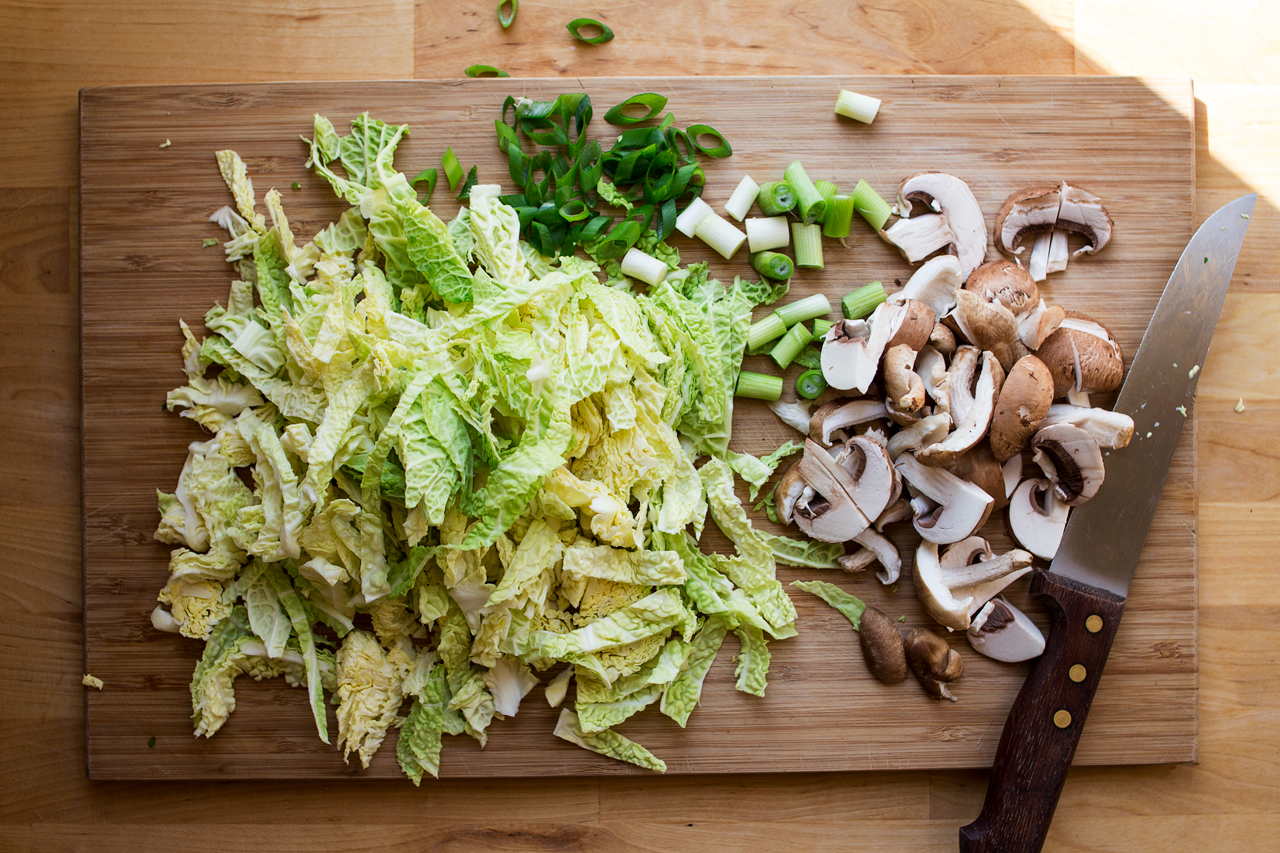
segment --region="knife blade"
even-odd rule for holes
[[[1046,605],[1052,619],[1046,649],[1030,673],[1009,714],[997,750],[983,808],[977,820],[959,830],[962,853],[1038,853],[1042,847],[1127,600],[1128,592],[1183,424],[1185,408],[1190,405],[1257,196],[1251,193],[1232,202],[1212,214],[1193,236],[1174,269],[1133,360],[1114,409],[1134,418],[1134,436],[1128,447],[1107,457],[1104,485],[1090,501],[1072,510],[1061,544],[1048,571],[1035,569],[1029,591]]]

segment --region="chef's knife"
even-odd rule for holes
[[[1073,509],[1060,545],[1048,571],[1035,569],[1029,590],[1050,610],[1051,626],[1046,648],[1014,702],[999,743],[982,812],[975,822],[959,830],[962,853],[1036,853],[1041,850],[1126,602],[1128,591],[1196,385],[1257,196],[1251,193],[1219,209],[1197,230],[1175,267],[1139,347],[1114,409],[1132,417],[1136,428],[1128,448],[1108,454],[1104,485],[1091,501]]]

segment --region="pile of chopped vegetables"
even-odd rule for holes
[[[193,444],[173,493],[160,492],[159,540],[175,546],[154,624],[207,642],[191,685],[196,735],[213,736],[235,708],[234,679],[280,677],[306,689],[321,740],[330,742],[325,706],[336,706],[338,746],[367,765],[393,727],[399,764],[413,781],[438,773],[443,734],[468,734],[484,745],[491,720],[514,715],[542,672],[554,671],[546,697],[557,706],[574,682],[573,710],[563,709],[554,734],[599,753],[661,771],[664,762],[612,728],[652,704],[684,726],[727,632],[740,639],[737,689],[763,695],[769,663],[767,640],[794,636],[795,609],[775,576],[775,562],[830,567],[843,547],[789,539],[754,530],[734,493],[733,471],[760,487],[790,447],[765,460],[728,451],[734,393],[754,306],[780,298],[787,282],[708,279],[705,264],[682,267],[668,246],[669,273],[643,295],[600,282],[598,263],[576,255],[544,256],[521,238],[522,218],[491,186],[474,185],[467,206],[448,224],[420,202],[412,185],[392,164],[396,146],[409,129],[360,116],[345,137],[317,115],[309,163],[352,207],[305,243],[296,238],[274,189],[264,197],[270,224],[258,210],[246,166],[234,151],[218,151],[217,161],[236,204],[217,213],[235,271],[227,302],[208,311],[202,341],[183,323],[186,384],[169,394],[166,406],[200,423],[213,437]],[[697,542],[708,512],[736,548],[732,555],[701,553]]]

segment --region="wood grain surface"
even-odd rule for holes
[[[1194,0],[981,0],[960,7],[944,0],[903,0],[836,6],[799,0],[739,0],[660,4],[602,0],[586,12],[610,23],[619,37],[602,48],[583,49],[564,36],[565,7],[553,0],[523,0],[515,28],[502,32],[489,2],[389,0],[355,5],[339,0],[166,0],[0,0],[0,138],[10,167],[0,172],[0,577],[0,848],[6,851],[215,851],[418,850],[745,851],[776,850],[955,851],[958,827],[973,820],[982,805],[987,773],[967,770],[446,781],[419,791],[401,782],[89,782],[85,776],[81,539],[77,124],[78,88],[121,84],[442,78],[482,61],[524,76],[780,74],[1117,74],[1195,78],[1197,222],[1245,191],[1261,193],[1198,394],[1199,750],[1194,764],[1072,768],[1045,849],[1049,851],[1272,851],[1280,828],[1280,661],[1280,590],[1274,532],[1280,527],[1280,352],[1270,345],[1280,321],[1280,119],[1279,31],[1274,4],[1237,0],[1208,4]]]
[[[190,738],[189,672],[203,645],[152,629],[147,618],[167,575],[168,547],[153,541],[156,487],[170,490],[199,428],[159,408],[166,392],[181,382],[179,316],[197,328],[206,308],[225,299],[230,272],[216,247],[202,248],[201,238],[218,233],[207,214],[229,200],[211,153],[228,146],[243,156],[259,192],[281,188],[294,233],[313,234],[344,209],[325,183],[304,171],[305,147],[298,140],[318,110],[341,124],[360,112],[412,126],[396,164],[410,175],[437,161],[446,144],[486,182],[508,178],[491,129],[507,93],[548,100],[564,89],[558,80],[482,80],[382,84],[92,89],[83,92],[81,122],[81,271],[84,440],[86,664],[114,689],[88,694],[89,773],[92,778],[292,778],[398,776],[392,749],[383,749],[367,773],[348,765],[313,736],[304,695],[280,682],[240,683],[237,712],[212,740]],[[1046,298],[1095,316],[1113,329],[1126,353],[1134,353],[1168,275],[1191,231],[1193,134],[1187,82],[1057,78],[744,78],[596,79],[587,88],[600,113],[637,91],[663,92],[671,112],[714,125],[736,145],[732,158],[707,163],[707,200],[718,209],[744,172],[765,180],[799,157],[810,173],[850,187],[861,177],[891,198],[900,179],[925,168],[951,171],[969,182],[991,223],[1004,197],[1023,185],[1066,178],[1101,194],[1118,226],[1109,249],[1046,281]],[[797,772],[815,765],[832,770],[987,766],[1002,722],[1028,670],[983,659],[956,637],[968,665],[958,704],[932,702],[913,684],[887,689],[866,675],[850,628],[839,615],[797,590],[801,637],[775,645],[768,696],[762,700],[733,691],[732,642],[712,670],[700,709],[684,731],[657,714],[642,714],[619,729],[668,760],[668,773]],[[1185,761],[1195,757],[1196,670],[1193,430],[1189,430],[1170,476],[1134,586],[1134,596],[1078,758],[1080,764]],[[488,748],[451,738],[441,766],[445,777],[642,773],[561,742],[550,734],[557,713],[533,694],[516,719],[496,725]],[[906,281],[912,269],[868,229],[859,227],[844,247],[829,242],[823,270],[796,276],[789,299],[821,292],[833,299],[867,280]],[[782,580],[824,576],[912,625],[929,626],[908,577],[890,594],[871,576],[786,569]],[[760,403],[746,400],[734,410],[734,448],[764,455],[794,434]],[[843,87],[880,97],[887,105],[869,128],[834,117],[829,101]],[[676,236],[685,261],[705,259],[719,278],[751,273],[744,254],[727,263],[694,240]],[[903,523],[894,533],[908,564],[918,537]],[[999,514],[985,529],[999,548],[1011,546]],[[459,206],[441,189],[436,212],[448,220]],[[607,136],[611,129],[598,120],[590,131]]]

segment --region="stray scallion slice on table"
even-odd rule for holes
[[[451,147],[447,147],[442,159],[442,164],[444,172],[449,184],[451,191],[456,192],[458,189],[464,177],[464,172],[456,156],[452,151]]]
[[[769,401],[776,401],[780,399],[783,385],[783,381],[781,377],[747,371],[743,371],[739,375],[736,388],[736,396]]]
[[[730,222],[714,212],[710,212],[698,223],[694,230],[695,236],[701,239],[726,259],[731,259],[736,252],[746,240],[746,234]]]
[[[500,25],[505,29],[509,28],[513,23],[518,11],[518,0],[501,0],[498,5],[497,9]]]
[[[771,350],[770,355],[781,370],[785,370],[807,344],[811,341],[812,333],[801,321],[790,328]]]
[[[574,38],[585,43],[595,45],[607,43],[615,37],[611,29],[599,21],[585,17],[576,19],[567,24],[566,28]],[[584,29],[590,30],[594,29],[600,31],[595,35],[588,35],[583,33]]]
[[[791,224],[792,233],[795,251],[795,262],[798,267],[815,268],[823,268],[822,231],[822,226],[818,223],[805,224],[796,222]]]
[[[666,106],[667,98],[657,93],[642,93],[630,97],[608,110],[605,116],[605,122],[616,125],[630,125],[640,123],[656,117]],[[641,107],[644,111],[644,115],[636,115],[634,107]]]
[[[867,317],[882,303],[886,300],[886,294],[880,281],[874,281],[843,297],[841,304],[844,317],[850,320],[863,319]]]
[[[759,192],[759,186],[749,175],[745,174],[724,206],[725,211],[736,220],[742,221],[751,207],[754,203]]]
[[[747,341],[747,349],[751,351],[758,350],[771,341],[787,333],[787,323],[774,311],[748,328]]]
[[[732,149],[729,143],[721,133],[714,128],[704,124],[698,124],[689,126],[686,132],[693,145],[698,151],[706,156],[714,158],[724,158],[732,155]],[[708,136],[719,143],[714,146],[704,143],[703,138]]]
[[[815,399],[827,389],[828,385],[820,369],[809,369],[800,374],[797,378],[795,384],[796,393],[806,399]]]
[[[790,185],[794,192],[796,200],[796,209],[804,225],[820,221],[825,211],[826,203],[821,194],[808,176],[800,160],[795,160],[785,170],[784,176],[786,183]]]
[[[775,252],[766,251],[752,254],[750,258],[751,267],[758,273],[766,278],[777,281],[784,281],[790,278],[794,271],[794,264],[788,256]],[[748,226],[748,235],[750,240],[750,230]]]
[[[876,116],[881,105],[880,99],[846,90],[841,90],[839,94],[833,111],[838,115],[848,117],[863,123],[870,124]]]
[[[425,182],[426,186],[425,195],[421,200],[424,205],[429,202],[434,190],[438,177],[438,170],[434,168],[428,168],[423,170],[416,176],[409,181],[410,185],[416,188],[419,183]]]
[[[655,286],[665,279],[668,269],[666,262],[644,252],[639,249],[633,247],[628,250],[621,263],[621,274],[640,280],[651,286]]]
[[[823,224],[823,234],[828,238],[841,239],[850,235],[852,216],[855,208],[853,196],[849,194],[837,194],[829,200]]]
[[[772,249],[786,247],[790,241],[788,221],[784,215],[774,217],[757,217],[747,218],[744,223],[747,237],[749,250],[753,253],[766,251]]]
[[[882,229],[891,212],[890,205],[864,180],[860,180],[856,186],[853,195],[855,210],[876,230]]]
[[[485,65],[479,64],[470,66],[464,70],[465,75],[470,78],[508,78],[511,76],[506,72],[491,65]]]
[[[828,298],[823,294],[814,294],[791,303],[775,310],[775,312],[788,327],[829,314],[832,310]]]
[[[782,215],[794,209],[796,205],[796,199],[794,191],[786,181],[777,181],[761,185],[756,201],[762,212],[767,216],[777,216]]]

